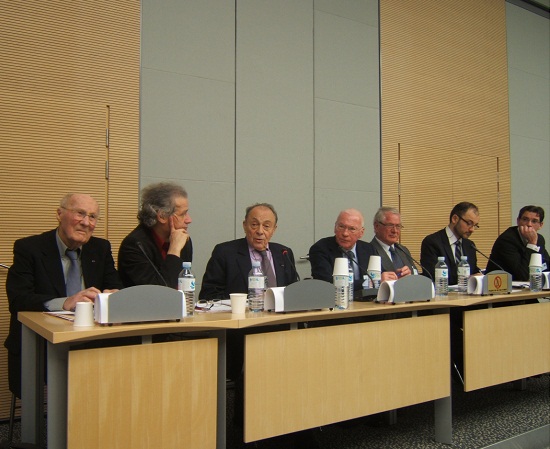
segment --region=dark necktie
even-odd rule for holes
[[[396,270],[405,267],[401,258],[397,253],[394,247],[390,245],[390,249],[389,249],[391,256],[393,264]]]
[[[355,255],[353,251],[349,250],[350,251],[345,251],[345,255],[346,255],[349,261],[354,274],[354,282],[360,279],[360,272],[358,264],[356,261]]]
[[[81,291],[81,279],[80,268],[78,262],[78,250],[68,250],[67,248],[66,253],[67,256],[70,260],[70,264],[69,269],[67,274],[66,285],[66,292],[67,296],[71,296]]]
[[[460,239],[456,241],[455,246],[455,257],[457,265],[459,264],[462,256],[462,243]]]
[[[263,273],[267,276],[268,284],[268,288],[277,287],[276,277],[271,264],[266,249],[260,252],[262,259],[262,269]]]

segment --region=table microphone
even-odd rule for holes
[[[412,257],[412,255],[410,255],[410,257],[414,263],[421,267],[423,271],[423,273],[425,272],[432,281],[433,283],[434,281],[434,280],[430,272],[419,262]],[[406,254],[407,254],[399,243],[395,243],[394,246],[398,248]]]
[[[158,275],[162,280],[164,283],[164,285],[168,287],[168,285],[166,281],[157,268],[146,253],[141,242],[139,241],[138,240],[137,245],[140,249],[146,258],[149,263],[153,268]]]
[[[340,250],[345,254],[347,258],[355,264],[356,264],[359,269],[362,276],[366,275],[371,281],[373,286],[374,285],[374,281],[372,277],[369,275],[368,270],[367,270],[359,264],[355,257],[355,254],[350,250],[346,250],[342,247],[340,247]]]
[[[507,272],[507,271],[503,269],[500,265],[490,258],[483,253],[478,249],[474,243],[475,242],[470,241],[474,250],[480,254],[495,265],[502,271]]]
[[[285,247],[282,251],[283,256],[287,258],[295,272],[297,277],[298,282],[299,281],[301,280],[298,272],[297,271],[295,264],[293,262],[290,257],[287,249]]]

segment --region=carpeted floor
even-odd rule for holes
[[[466,394],[453,382],[453,446],[448,446],[434,442],[434,405],[430,402],[397,410],[397,424],[388,425],[384,414],[318,428],[313,430],[313,436],[321,449],[441,449],[445,448],[474,449],[482,448],[541,427],[550,424],[550,375],[546,374],[540,377],[528,379],[526,391],[515,390],[512,382]],[[287,449],[290,445],[287,439],[281,438],[252,445],[245,445],[239,441],[232,423],[231,405],[228,406],[227,449],[236,449],[254,447],[265,449]],[[8,431],[8,423],[0,423],[0,439],[5,441]],[[20,441],[20,423],[16,422],[13,441]],[[232,404],[233,389],[228,394],[228,404]],[[547,445],[539,449],[548,449]]]

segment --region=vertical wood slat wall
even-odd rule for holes
[[[137,1],[55,2],[0,0],[0,165],[0,263],[11,265],[13,240],[52,229],[57,225],[55,214],[60,199],[66,192],[77,191],[92,194],[100,202],[101,218],[94,235],[111,239],[115,258],[121,239],[135,226],[138,197],[140,5]],[[10,395],[7,382],[7,355],[4,346],[0,346],[0,419],[8,418]],[[9,314],[4,285],[8,271],[0,267],[0,344],[4,342],[9,328]],[[106,140],[107,125],[110,129],[109,146]],[[108,181],[105,170],[107,161],[110,168]]]
[[[511,202],[505,0],[465,0],[458,2],[450,0],[428,0],[420,2],[405,2],[398,0],[380,0],[382,174],[383,204],[401,208],[405,227],[401,241],[418,257],[422,237],[445,227],[453,205],[461,201],[473,201],[480,209],[481,229],[471,236],[483,252],[490,251],[492,243],[510,221]],[[399,148],[407,152],[407,164],[399,164]],[[399,176],[409,180],[406,191],[399,190]],[[485,261],[480,261],[480,267],[485,268]],[[498,160],[499,174],[494,166]]]

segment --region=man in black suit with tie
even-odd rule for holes
[[[382,271],[387,272],[390,280],[394,280],[417,272],[413,259],[408,249],[399,243],[401,230],[403,227],[399,210],[392,207],[380,207],[376,213],[373,220],[374,232],[375,236],[371,242],[377,255],[381,256]]]
[[[257,203],[246,209],[243,227],[245,238],[229,241],[216,245],[206,266],[199,298],[205,299],[228,298],[230,293],[248,293],[248,275],[252,267],[252,260],[260,261],[264,273],[268,278],[268,287],[285,286],[297,281],[298,277],[295,267],[294,258],[291,248],[270,241],[277,227],[278,217],[274,207],[267,203]],[[242,430],[243,422],[243,381],[242,370],[244,359],[244,334],[256,331],[256,330],[235,331],[228,334],[227,343],[227,376],[235,381],[235,412],[234,425]],[[309,433],[300,434],[295,439],[309,438]]]
[[[370,256],[376,254],[374,248],[370,243],[360,240],[364,233],[364,218],[360,211],[356,209],[347,209],[340,212],[336,220],[334,228],[334,236],[322,238],[313,245],[309,251],[309,259],[311,266],[312,277],[332,283],[332,279],[335,260],[336,258],[347,257],[356,261],[352,262],[354,271],[354,291],[358,291],[363,288],[364,276],[367,270]],[[382,273],[382,280],[386,280],[388,276],[386,273]]]
[[[450,213],[449,225],[445,228],[424,238],[421,245],[421,262],[423,270],[423,274],[433,280],[435,276],[435,267],[438,256],[444,256],[449,272],[449,285],[456,285],[458,281],[458,261],[462,255],[467,255],[471,274],[477,274],[481,273],[477,263],[477,258],[475,246],[469,239],[474,230],[479,228],[479,210],[473,203],[462,202],[455,205]],[[451,357],[455,370],[452,371],[453,375],[457,374],[461,383],[463,378],[462,310],[450,309],[451,336]]]
[[[294,257],[291,249],[283,245],[270,242],[277,227],[278,216],[273,206],[266,203],[259,203],[247,208],[243,225],[245,238],[229,241],[216,245],[206,266],[199,298],[205,299],[228,298],[230,293],[248,293],[248,274],[252,267],[252,260],[261,261],[264,273],[268,278],[269,287],[280,286],[285,286],[297,281],[298,277],[295,267]]]
[[[8,351],[9,383],[10,390],[19,398],[21,394],[21,325],[17,318],[17,313],[21,311],[48,311],[74,310],[77,302],[93,302],[99,293],[115,291],[122,287],[113,260],[110,243],[106,240],[92,236],[99,217],[99,205],[91,196],[83,194],[68,194],[63,198],[57,211],[58,228],[41,234],[25,238],[15,241],[13,263],[8,272],[6,287],[11,315],[9,334],[4,344]]]
[[[479,274],[481,271],[477,265],[477,256],[474,243],[469,238],[475,230],[479,228],[479,212],[477,207],[472,203],[466,202],[462,202],[455,205],[450,213],[449,223],[447,227],[424,238],[421,245],[421,257],[420,261],[423,268],[427,273],[423,272],[424,275],[429,277],[433,280],[435,276],[435,266],[439,257],[444,255],[449,272],[449,285],[456,285],[458,282],[458,264],[461,256],[467,256],[471,274]]]

